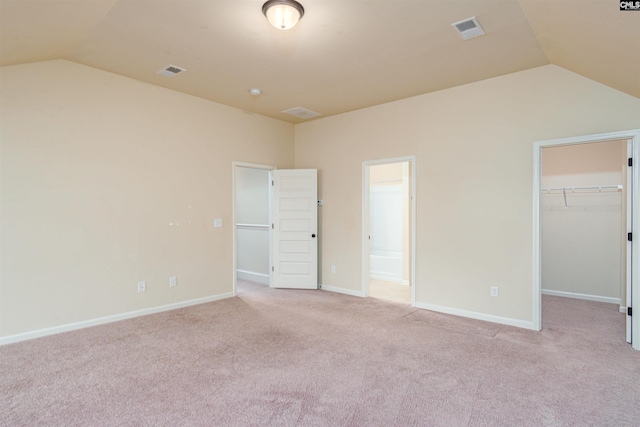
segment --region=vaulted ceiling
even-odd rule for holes
[[[64,59],[296,124],[303,120],[281,112],[299,106],[328,116],[553,63],[636,97],[640,97],[640,11],[620,11],[617,0],[300,0],[306,10],[303,18],[293,30],[283,31],[273,28],[261,13],[262,0],[0,0],[0,66],[56,59]],[[464,41],[450,24],[475,16],[487,35]],[[171,64],[188,70],[170,79],[155,72]],[[251,96],[250,88],[260,88],[261,96]]]

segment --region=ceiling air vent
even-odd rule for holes
[[[303,119],[308,119],[320,116],[321,114],[311,110],[301,107],[297,107],[286,110],[283,110],[282,113],[284,113]]]
[[[485,34],[485,33],[480,24],[475,17],[473,17],[451,24],[458,32],[464,41],[465,40],[480,36]]]
[[[174,65],[169,65],[162,69],[157,71],[157,74],[159,74],[166,77],[173,77],[187,70],[183,69]]]

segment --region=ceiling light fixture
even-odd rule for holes
[[[304,16],[304,8],[300,3],[294,0],[269,0],[263,4],[262,11],[272,25],[279,29],[286,30],[294,27],[299,20]]]

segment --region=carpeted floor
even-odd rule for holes
[[[406,305],[321,291],[276,290],[260,285],[241,283],[239,297],[0,347],[0,426],[515,426],[640,426],[640,354],[624,342],[624,318],[613,305],[545,296],[543,304],[544,331],[535,332],[419,310]]]

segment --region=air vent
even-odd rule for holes
[[[156,72],[159,74],[166,77],[173,77],[187,70],[184,69],[173,65],[169,65],[164,68]]]
[[[485,33],[480,24],[475,17],[472,17],[467,19],[451,24],[458,32],[464,41],[465,40],[484,35]]]
[[[301,107],[297,107],[286,110],[283,110],[282,113],[284,113],[303,119],[308,119],[320,116],[321,114],[311,110]]]

